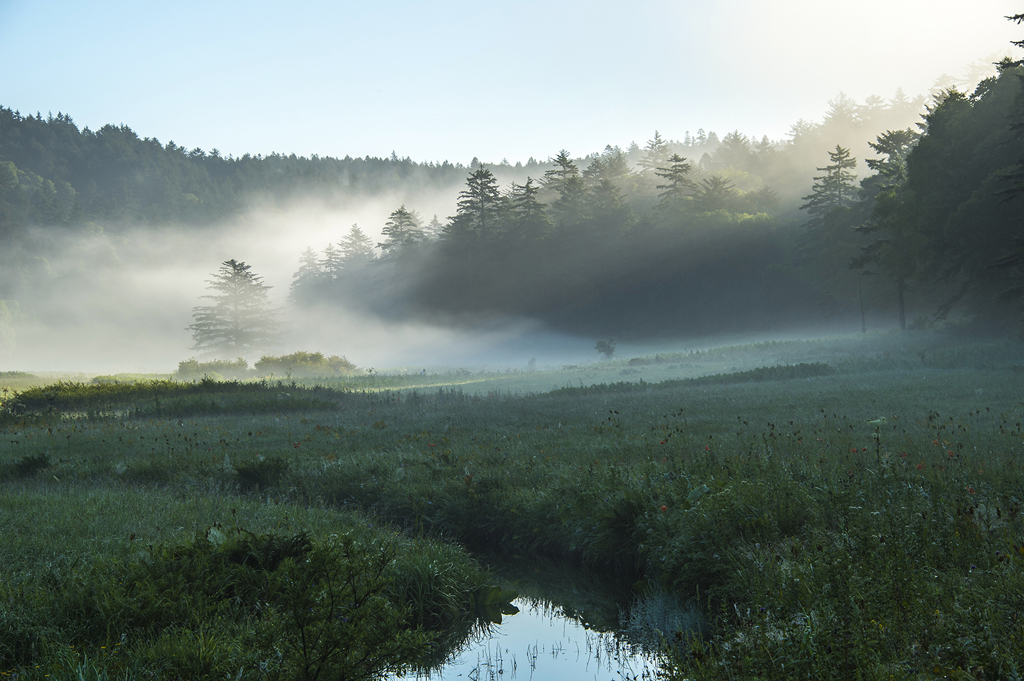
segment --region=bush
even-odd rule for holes
[[[243,379],[250,376],[249,365],[243,357],[235,360],[214,360],[200,363],[195,357],[178,363],[178,368],[174,377],[179,380],[195,380],[210,376],[219,375],[224,378],[231,379]]]
[[[334,355],[326,358],[321,352],[310,352],[300,351],[287,355],[278,357],[270,356],[263,356],[255,365],[256,371],[262,375],[284,375],[290,377],[321,377],[347,375],[355,371],[357,367],[345,358]]]

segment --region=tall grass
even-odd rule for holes
[[[557,558],[702,608],[705,626],[699,638],[668,632],[667,674],[680,678],[813,677],[967,675],[1014,679],[1024,654],[1022,551],[1024,378],[1021,348],[1010,344],[952,345],[895,338],[839,342],[837,358],[825,365],[829,344],[792,343],[714,351],[704,370],[735,363],[733,377],[598,386],[522,396],[497,391],[474,395],[447,388],[410,392],[313,393],[324,405],[294,412],[284,399],[277,410],[247,409],[244,389],[256,403],[278,387],[236,389],[230,408],[215,416],[180,411],[73,420],[47,410],[11,416],[0,442],[7,495],[34,509],[64,495],[82,499],[76,518],[87,529],[97,506],[87,498],[138,499],[152,493],[209,505],[279,509],[316,515],[354,508],[411,536],[439,537],[491,555]],[[14,583],[42,559],[48,525],[9,515]],[[432,585],[468,604],[473,580],[436,574],[401,587],[405,594]],[[445,606],[417,595],[423,605],[410,622],[447,622]],[[55,545],[82,546],[91,532],[54,539]],[[199,385],[192,398],[230,402]],[[402,574],[417,575],[432,561],[425,559]],[[146,516],[126,509],[110,511],[119,518]]]

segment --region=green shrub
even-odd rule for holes
[[[235,360],[214,360],[201,362],[194,358],[179,362],[178,368],[175,374],[175,378],[182,381],[195,380],[216,374],[224,378],[239,380],[247,378],[251,375],[247,361],[240,357]]]
[[[254,365],[257,372],[261,375],[272,375],[300,378],[342,376],[356,371],[356,366],[343,357],[335,356],[326,357],[320,352],[312,352],[300,351],[291,354],[277,357],[271,356],[264,356]]]
[[[250,462],[239,464],[236,469],[236,477],[242,490],[265,490],[277,485],[287,470],[289,465],[288,461],[276,456],[263,458],[258,457]]]

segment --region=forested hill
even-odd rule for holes
[[[532,318],[568,332],[624,337],[697,336],[820,325],[826,315],[843,317],[848,329],[871,326],[958,320],[991,330],[1007,330],[1021,316],[1016,306],[1024,289],[1024,97],[1021,90],[1024,68],[1008,60],[968,95],[951,88],[937,94],[916,126],[885,130],[867,142],[871,153],[865,175],[843,140],[849,126],[828,127],[842,109],[835,103],[828,123],[799,133],[784,146],[751,145],[737,133],[726,136],[714,151],[691,161],[655,135],[634,166],[615,148],[580,165],[563,152],[543,177],[503,189],[487,167],[472,170],[459,196],[457,212],[444,224],[423,225],[410,206],[397,207],[384,227],[383,257],[376,257],[358,227],[319,255],[307,250],[292,283],[292,303],[308,307],[358,305],[402,318],[415,313],[469,318],[492,314]],[[785,186],[795,176],[804,176],[797,220],[787,212],[773,186]],[[801,154],[827,138],[832,147],[818,151],[814,172],[799,173]]]
[[[409,195],[425,190],[457,192],[468,171],[481,166],[476,158],[469,163],[419,162],[397,156],[356,158],[306,157],[285,154],[226,156],[216,150],[191,149],[138,134],[126,125],[105,125],[97,130],[80,129],[69,114],[27,115],[0,106],[0,233],[10,234],[25,226],[96,223],[108,229],[127,224],[209,223],[238,214],[257,196],[262,201],[280,201],[309,194],[325,200],[375,196],[386,192]],[[659,140],[668,152],[684,155],[706,172],[720,174],[745,192],[768,184],[781,198],[783,207],[793,207],[827,149],[841,143],[863,159],[868,141],[881,131],[911,126],[923,108],[924,98],[910,100],[899,91],[889,102],[875,96],[859,104],[841,93],[832,101],[821,123],[796,122],[788,140],[755,139],[738,131],[721,136],[701,129],[678,140]],[[524,182],[528,176],[537,179],[553,167],[551,162],[531,159],[524,164],[484,163],[502,182]],[[582,165],[616,150],[631,170],[642,163],[648,150],[634,143],[626,149],[613,148],[574,159]]]
[[[1024,190],[1024,68],[1008,61],[968,94],[949,87],[929,100],[835,97],[821,123],[797,122],[784,141],[700,131],[667,141],[657,133],[642,146],[613,147],[579,158],[563,150],[544,162],[484,164],[421,163],[399,158],[305,158],[281,155],[232,157],[141,137],[125,125],[80,130],[69,116],[26,116],[0,107],[0,302],[18,314],[0,312],[0,331],[28,317],[41,324],[67,313],[57,304],[66,293],[80,294],[133,265],[124,252],[163,224],[198,241],[160,258],[179,257],[210,272],[217,263],[195,264],[221,219],[240,216],[258,203],[276,205],[285,226],[291,200],[310,197],[333,207],[331,233],[275,251],[278,262],[251,262],[257,272],[278,271],[270,285],[289,290],[291,311],[315,319],[356,307],[371,316],[443,324],[512,317],[536,320],[548,327],[595,337],[697,336],[800,327],[819,323],[828,315],[875,328],[916,318],[982,320],[1004,329],[1020,317],[1016,302],[1024,288],[1021,219]],[[389,217],[357,228],[347,212],[370,196],[397,203]],[[431,220],[418,214],[413,197],[450,197],[451,212]],[[115,233],[134,226],[130,238]],[[174,304],[187,311],[195,300]]]
[[[127,125],[105,125],[97,130],[79,129],[69,114],[24,116],[8,108],[0,107],[0,223],[8,230],[27,225],[53,225],[89,221],[108,224],[210,223],[239,213],[256,194],[264,199],[284,199],[309,192],[329,198],[339,192],[351,195],[372,195],[399,187],[433,189],[446,188],[461,181],[466,167],[450,163],[416,163],[407,158],[309,158],[278,154],[226,158],[217,150],[187,149],[171,141],[163,144],[155,138],[141,137]]]

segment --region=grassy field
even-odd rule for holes
[[[68,382],[32,387],[19,383],[6,396],[0,454],[3,581],[0,592],[0,676],[66,678],[351,678],[410,663],[467,631],[471,621],[500,613],[502,594],[471,555],[553,559],[633,585],[637,593],[662,594],[702,607],[706,624],[700,635],[666,632],[665,673],[669,678],[942,678],[1018,678],[1024,664],[1024,434],[1024,349],[1019,343],[958,343],[917,334],[770,343],[627,358],[553,371],[358,376],[303,383]],[[335,594],[338,604],[370,591],[390,637],[349,613],[321,609],[310,623],[287,617],[332,595],[321,575],[349,573],[352,592]],[[187,608],[156,608],[179,597],[192,572],[213,576]],[[360,666],[339,651],[378,650],[383,655]],[[324,633],[316,647],[300,644],[311,627]]]

